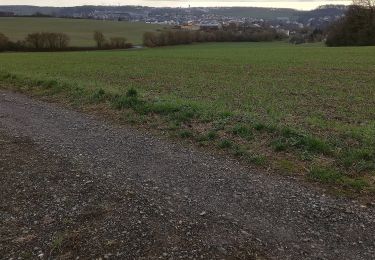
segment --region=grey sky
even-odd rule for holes
[[[193,0],[181,0],[177,1],[167,0],[58,0],[60,1],[52,0],[0,0],[0,5],[28,5],[51,6],[66,6],[89,5],[134,5],[161,6],[176,7],[201,6],[234,6],[279,7],[302,9],[312,9],[320,5],[327,4],[348,4],[352,1],[332,0],[315,0],[317,1],[299,0],[290,1],[284,0],[269,0],[265,1],[247,0],[224,0],[220,1],[214,0],[207,0],[203,1]]]

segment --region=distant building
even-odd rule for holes
[[[290,20],[290,18],[288,17],[277,17],[277,20],[281,22],[289,22]]]
[[[0,17],[13,17],[14,15],[14,13],[12,12],[0,12]]]
[[[285,36],[290,36],[290,31],[285,29],[276,29],[276,32],[280,34],[287,35]]]
[[[185,23],[180,26],[180,29],[185,30],[191,31],[195,31],[200,30],[200,26],[195,24],[192,22],[187,22],[189,23]]]
[[[200,29],[200,30],[207,31],[214,31],[222,29],[222,25],[219,23],[209,23],[205,24],[201,24],[199,25]]]

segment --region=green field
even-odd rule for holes
[[[294,46],[283,43],[222,43],[147,49],[136,51],[108,51],[69,53],[0,53],[0,72],[3,85],[10,85],[39,94],[59,94],[73,102],[86,104],[107,103],[112,109],[123,109],[123,118],[129,122],[169,131],[173,135],[188,139],[204,146],[217,147],[251,162],[287,174],[302,174],[315,181],[337,184],[341,187],[357,190],[374,189],[375,167],[375,56],[375,47],[330,48],[319,45]],[[139,94],[125,93],[132,88],[136,89]]]
[[[71,39],[70,45],[76,47],[81,47],[94,46],[93,33],[96,30],[102,31],[107,38],[119,36],[127,38],[130,43],[137,44],[142,43],[142,37],[144,32],[151,31],[162,28],[162,26],[142,23],[138,23],[110,21],[93,20],[83,19],[36,18],[35,18],[0,18],[0,32],[6,34],[12,41],[23,40],[27,34],[37,32],[60,32],[68,34]]]

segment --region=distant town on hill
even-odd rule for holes
[[[348,7],[341,5],[326,5],[310,11],[302,11],[293,9],[281,8],[234,7],[176,8],[160,8],[137,6],[88,6],[66,7],[49,7],[27,6],[9,6],[0,6],[0,16],[39,16],[41,17],[46,16],[67,18],[111,20],[136,22],[140,22],[178,26],[189,24],[223,24],[232,22],[243,23],[250,23],[261,26],[267,25],[274,27],[278,27],[289,30],[306,27],[323,29],[333,21],[343,16]]]

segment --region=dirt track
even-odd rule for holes
[[[218,156],[214,156],[142,133],[129,128],[113,126],[87,115],[65,109],[55,105],[33,100],[23,95],[0,91],[0,255],[5,259],[20,256],[24,258],[57,258],[70,259],[79,255],[81,259],[91,258],[148,259],[247,259],[255,258],[296,259],[375,259],[375,208],[373,202],[365,205],[343,198],[335,198],[306,186],[290,178],[264,174],[243,166],[233,160]]]

